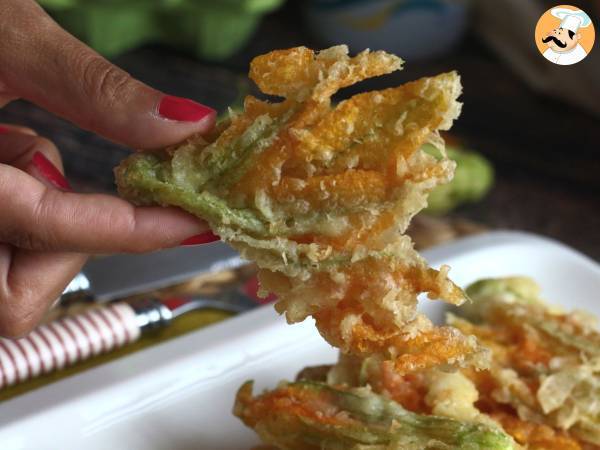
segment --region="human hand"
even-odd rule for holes
[[[0,336],[17,337],[31,330],[81,267],[89,253],[143,252],[176,246],[191,236],[207,233],[195,242],[214,240],[206,224],[178,209],[154,207],[135,207],[121,199],[106,195],[86,195],[73,193],[64,177],[60,154],[52,143],[26,128],[0,124]],[[168,96],[141,83],[110,63],[63,30],[33,0],[0,0],[0,92],[0,108],[16,98],[26,99],[86,129],[133,148],[154,149],[180,142],[191,134],[206,132],[214,126],[215,110],[189,100]]]

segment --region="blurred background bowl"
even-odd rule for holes
[[[408,60],[426,59],[445,54],[455,46],[463,36],[466,29],[469,4],[468,0],[310,0],[305,9],[307,24],[313,36],[325,45],[344,43],[348,44],[354,52],[368,48],[385,50],[395,53]]]

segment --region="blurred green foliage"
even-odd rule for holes
[[[454,177],[450,183],[436,187],[430,194],[428,198],[428,206],[424,211],[431,214],[442,215],[462,204],[476,202],[483,198],[494,184],[494,173],[492,165],[481,155],[476,152],[449,145],[447,145],[446,150],[450,159],[454,160],[457,165]],[[432,145],[427,144],[422,148],[428,153],[437,157],[441,156],[439,150]]]
[[[148,42],[163,42],[188,51],[199,58],[215,60],[221,60],[229,56],[244,45],[258,24],[261,17],[281,5],[284,0],[152,0],[39,0],[40,4],[47,9],[62,26],[102,54],[109,56],[114,56]]]

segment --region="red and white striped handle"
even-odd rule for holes
[[[73,364],[99,354],[107,352],[137,340],[141,333],[135,310],[127,303],[115,303],[109,306],[93,309],[40,326],[27,336],[17,340],[0,339],[0,389]]]

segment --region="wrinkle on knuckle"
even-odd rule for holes
[[[28,215],[27,219],[22,221],[23,223],[18,223],[3,230],[1,234],[5,236],[6,241],[18,248],[30,250],[40,249],[41,237],[38,230],[37,221],[35,218],[38,214],[34,210],[31,215]],[[38,208],[37,203],[34,208]]]
[[[108,216],[109,224],[109,228],[111,231],[111,235],[116,236],[121,242],[119,246],[121,251],[136,253],[146,251],[147,244],[146,240],[140,239],[138,237],[138,227],[134,209],[133,207],[128,205],[126,210],[113,210]]]
[[[29,227],[22,230],[20,234],[21,245],[17,244],[18,247],[43,251],[53,250],[55,246],[54,244],[57,240],[56,232],[52,230],[56,227],[51,226],[53,222],[51,218],[57,209],[55,204],[56,200],[56,195],[54,191],[47,188],[35,203]]]
[[[26,228],[21,227],[16,224],[8,224],[0,229],[0,241],[14,246],[18,248],[23,248],[30,249],[32,244],[35,240],[32,234],[28,232]],[[0,285],[0,299],[3,299],[4,292]]]
[[[14,234],[15,238],[11,242],[18,248],[27,249],[29,250],[36,249],[40,247],[39,243],[40,241],[38,236],[32,230],[24,229]]]
[[[81,66],[84,94],[89,98],[96,99],[108,107],[113,107],[125,98],[127,98],[127,87],[131,78],[129,74],[113,65],[98,55],[84,56]]]
[[[35,305],[41,304],[44,299],[37,299],[33,290],[28,288],[22,289],[19,287],[13,287],[7,292],[3,292],[0,298],[0,336],[15,339],[23,336],[31,331],[37,324],[36,317],[37,317]]]
[[[136,208],[132,205],[127,203],[123,208],[116,208],[107,216],[110,221],[110,225],[111,235],[116,237],[120,243],[116,244],[121,252],[134,253],[146,253],[152,251],[157,250],[156,237],[148,233],[145,227],[141,227],[136,212]]]

